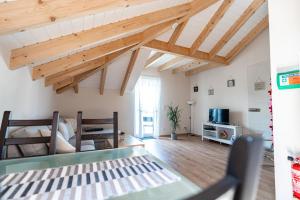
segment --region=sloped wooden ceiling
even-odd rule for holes
[[[108,0],[104,1],[68,0],[54,0],[50,1],[36,0],[0,1],[0,47],[10,69],[15,70],[25,66],[31,68],[33,80],[45,79],[45,86],[52,86],[58,94],[73,88],[77,93],[79,83],[91,76],[97,76],[99,80],[99,94],[103,94],[110,76],[117,78],[121,96],[125,93],[129,79],[136,79],[139,75],[135,70],[140,72],[142,67],[157,67],[159,71],[170,70],[174,73],[184,73],[188,76],[217,67],[226,66],[261,32],[268,27],[267,4],[265,0]],[[114,74],[110,74],[110,70],[117,61],[123,60],[122,64],[118,63],[119,70],[114,70]]]

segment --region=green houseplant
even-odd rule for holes
[[[177,128],[179,128],[180,127],[179,122],[180,122],[181,110],[180,111],[179,106],[175,106],[169,105],[168,107],[167,116],[170,123],[172,129],[171,138],[172,140],[176,140],[177,138],[176,132]]]

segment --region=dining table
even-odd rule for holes
[[[103,150],[51,155],[25,158],[11,159],[0,161],[0,199],[102,199],[131,200],[148,200],[153,199],[174,200],[185,199],[194,195],[200,192],[201,188],[173,169],[169,165],[152,155],[142,147],[138,146]]]

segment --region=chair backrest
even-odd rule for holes
[[[260,136],[246,135],[237,139],[233,145],[230,154],[228,162],[227,169],[225,177],[215,184],[205,190],[199,194],[192,197],[188,200],[194,200],[198,199],[205,200],[211,200],[219,198],[227,192],[233,189],[233,200],[251,200],[255,199],[257,191],[263,155],[264,148],[263,147],[263,140]]]
[[[113,112],[113,118],[101,119],[83,119],[82,116],[82,111],[79,111],[77,115],[77,124],[76,143],[76,152],[80,152],[81,148],[81,140],[89,140],[104,139],[108,139],[112,138],[113,140],[113,148],[118,148],[118,112]],[[82,134],[82,125],[100,125],[103,124],[112,124],[113,126],[113,131],[112,133],[98,134],[97,133],[93,134]]]
[[[10,145],[17,145],[32,144],[49,143],[50,145],[49,149],[48,154],[51,155],[56,153],[56,136],[58,127],[59,115],[59,114],[56,110],[53,114],[53,118],[51,119],[28,120],[12,120],[10,119],[11,115],[11,111],[5,111],[3,115],[3,116],[0,133],[0,160],[4,159],[6,157],[7,151],[7,146]],[[6,136],[8,127],[12,127],[33,126],[49,126],[51,125],[52,127],[51,132],[51,136],[49,137],[40,137],[8,138]]]

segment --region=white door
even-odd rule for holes
[[[268,91],[270,88],[270,80],[271,78],[269,64],[268,62],[262,62],[248,67],[247,71],[248,87],[248,128],[249,133],[256,134],[261,134],[265,140],[265,147],[270,148],[272,144],[272,131],[270,127],[272,117],[269,110],[270,102],[270,97]]]
[[[160,91],[160,79],[157,77],[141,76],[136,85],[135,90],[135,136],[140,138],[149,137],[159,137],[159,113]]]

